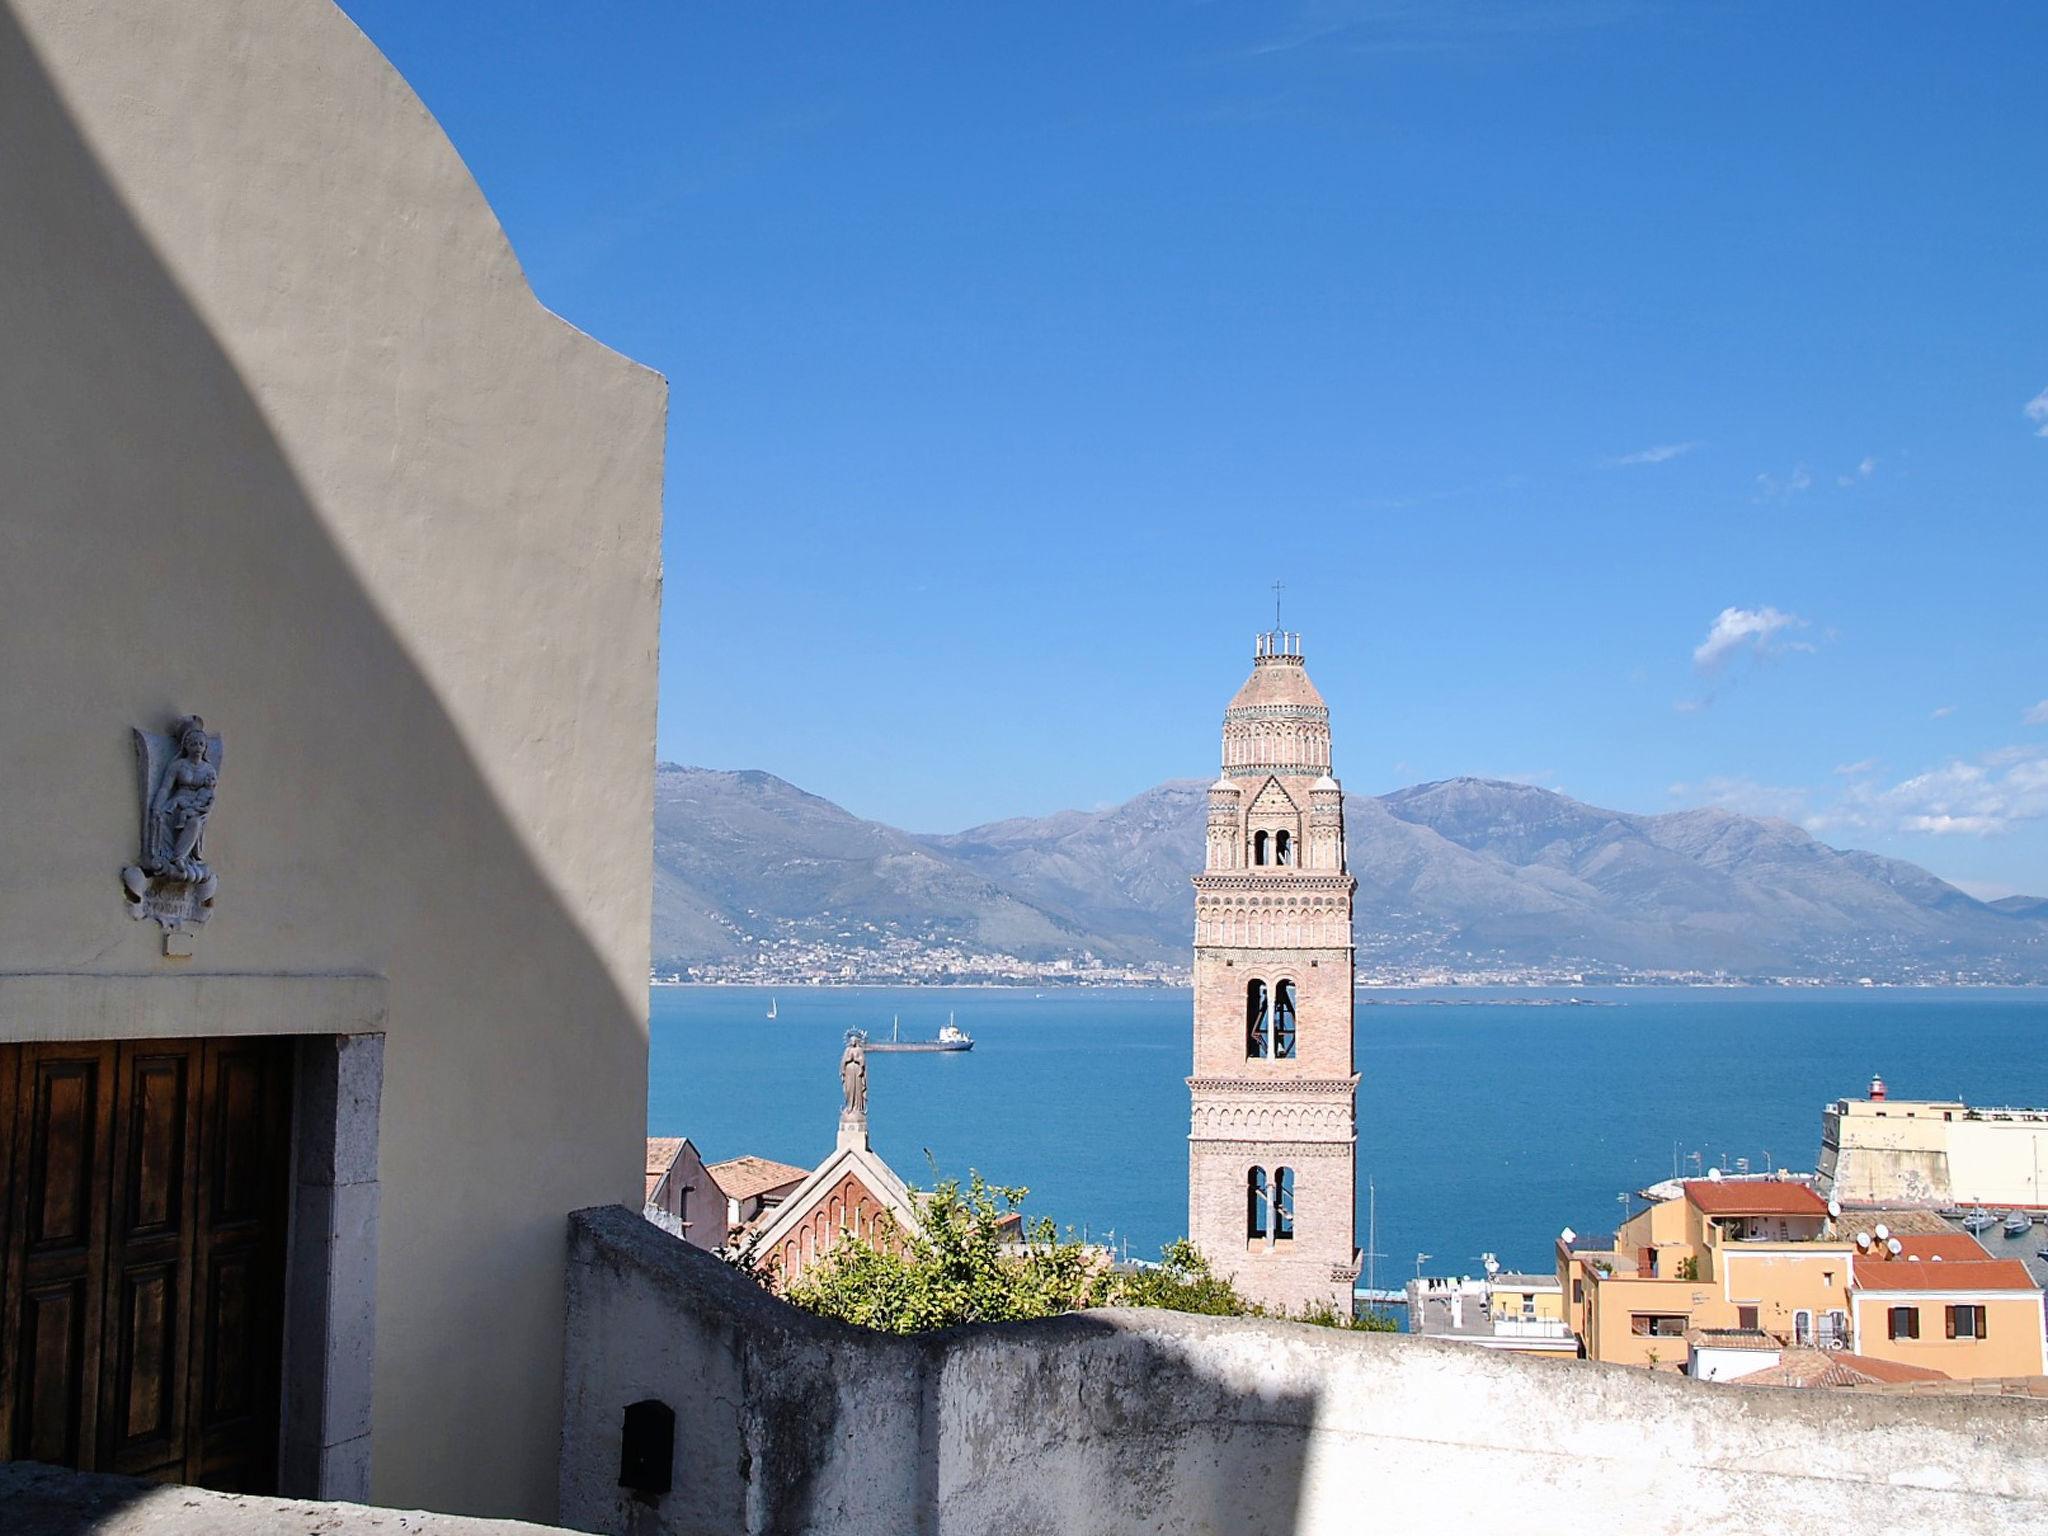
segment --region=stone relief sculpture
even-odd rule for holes
[[[867,1080],[864,1049],[864,1036],[857,1031],[850,1031],[846,1038],[846,1046],[840,1065],[843,1100],[842,1118],[866,1119],[867,1105]]]
[[[138,863],[122,868],[121,880],[132,918],[153,919],[167,930],[204,923],[210,915],[219,881],[204,858],[204,833],[213,808],[223,757],[222,737],[208,733],[197,715],[178,719],[168,734],[133,731],[143,797],[141,853]]]

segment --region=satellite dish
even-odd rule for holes
[[[1828,1213],[1831,1218],[1839,1218],[1841,1211],[1840,1204],[1838,1200],[1831,1198],[1827,1204],[1827,1209]]]
[[[1886,1224],[1882,1223],[1878,1223],[1875,1227],[1874,1234],[1879,1241],[1883,1241],[1889,1238],[1891,1234]]]
[[[1897,1257],[1902,1251],[1902,1242],[1896,1238],[1890,1238],[1886,1245],[1888,1251],[1893,1257]]]
[[[1866,1232],[1857,1232],[1854,1240],[1859,1251],[1868,1250],[1871,1244],[1870,1235]]]
[[[1722,1171],[1718,1166],[1710,1168],[1707,1172],[1707,1178],[1709,1181],[1718,1182],[1724,1177]]]
[[[1577,1235],[1573,1229],[1568,1226],[1560,1231],[1560,1240],[1568,1246],[1574,1241]]]

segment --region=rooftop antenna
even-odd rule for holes
[[[1284,582],[1276,580],[1272,587],[1275,597],[1275,621],[1274,628],[1276,632],[1281,630],[1281,595],[1284,589]]]

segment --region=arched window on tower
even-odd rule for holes
[[[1254,979],[1248,982],[1246,996],[1246,1050],[1248,1059],[1266,1058],[1271,1052],[1271,1033],[1270,1000],[1267,985],[1263,980]]]
[[[1264,866],[1268,863],[1269,843],[1268,833],[1262,830],[1255,833],[1252,840],[1253,862],[1254,866]]]
[[[1280,866],[1290,866],[1293,862],[1293,847],[1291,833],[1283,828],[1274,834],[1274,862]]]
[[[1266,1172],[1262,1167],[1253,1166],[1248,1170],[1246,1189],[1246,1233],[1248,1240],[1266,1237],[1270,1218],[1268,1179]]]
[[[1296,1007],[1295,984],[1284,979],[1275,987],[1272,1056],[1282,1059],[1292,1059],[1295,1055],[1296,1025]]]
[[[1274,1169],[1272,1177],[1272,1235],[1275,1240],[1290,1240],[1294,1235],[1294,1171],[1286,1166]]]

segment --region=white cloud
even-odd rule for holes
[[[1847,785],[1839,800],[1807,819],[1808,830],[1839,828],[1939,835],[1998,835],[2021,823],[2048,819],[2048,747],[2007,747],[1972,760],[1956,759],[1886,788],[1873,782]]]
[[[1686,441],[1676,443],[1655,445],[1641,450],[1608,459],[1606,463],[1611,467],[1661,464],[1692,452],[1703,445],[1698,441]]]
[[[1713,622],[1706,637],[1694,650],[1693,661],[1700,671],[1715,671],[1733,655],[1745,649],[1762,657],[1777,649],[1811,649],[1778,638],[1784,631],[1805,627],[1808,620],[1767,606],[1755,610],[1731,606],[1723,609]]]
[[[1852,777],[1866,776],[1876,771],[1881,765],[1879,758],[1870,757],[1854,762],[1836,766],[1833,771],[1837,776]]]
[[[1790,474],[1782,478],[1768,473],[1761,473],[1756,476],[1755,483],[1760,500],[1792,495],[1808,490],[1813,482],[1811,472],[1803,462],[1794,466]]]
[[[2022,408],[2028,420],[2036,424],[2037,428],[2036,435],[2048,439],[2048,389],[2044,389]]]
[[[1930,712],[1930,719],[1938,720],[1947,718],[1955,713],[1956,709],[1955,705],[1945,705],[1936,708]]]
[[[1841,487],[1850,487],[1862,480],[1867,480],[1874,475],[1878,462],[1875,457],[1866,455],[1859,463],[1853,472],[1837,476],[1837,485]]]
[[[1798,787],[1769,786],[1744,777],[1714,776],[1696,783],[1673,783],[1668,792],[1672,798],[1693,805],[1709,805],[1750,815],[1786,820],[1798,820],[1806,811],[1809,801],[1808,791]]]
[[[2031,726],[2048,725],[2048,699],[2044,699],[2024,712],[2022,719],[2023,723]]]

